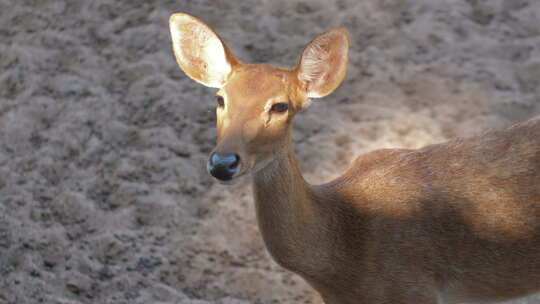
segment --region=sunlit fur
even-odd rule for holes
[[[225,107],[216,109],[218,137],[215,152],[220,153],[234,153],[239,154],[242,161],[242,169],[239,176],[254,168],[261,169],[260,164],[266,164],[274,155],[288,144],[292,119],[295,114],[302,107],[301,101],[305,98],[297,86],[291,85],[294,80],[295,75],[291,70],[265,65],[252,65],[242,64],[236,68],[226,84],[216,93],[225,99]],[[272,104],[285,102],[290,105],[289,110],[283,113],[274,113],[270,111]]]
[[[207,26],[196,18],[182,13],[174,14],[170,17],[170,29],[174,52],[178,63],[188,76],[198,82],[207,86],[217,88],[222,86],[225,82],[227,77],[231,71],[234,63],[234,58],[226,47],[212,29]]]
[[[310,185],[302,177],[291,142],[292,118],[310,103],[307,98],[327,95],[338,86],[344,76],[345,48],[349,48],[345,30],[333,30],[321,35],[306,47],[297,67],[290,69],[240,63],[229,54],[222,59],[231,63],[232,71],[224,76],[225,81],[217,93],[225,98],[225,107],[217,109],[218,143],[214,151],[240,154],[243,164],[239,176],[251,171],[258,222],[262,236],[270,253],[279,264],[303,277],[320,293],[327,304],[372,304],[395,303],[425,304],[500,301],[540,291],[540,117],[501,130],[413,150],[395,149],[378,150],[360,156],[343,175],[324,185]],[[285,113],[271,113],[270,108],[274,102],[288,102],[292,107]],[[191,45],[193,54],[201,54],[208,48]],[[181,61],[180,65],[184,70],[194,66]],[[216,78],[211,75],[202,75],[198,81]],[[216,35],[213,41],[222,41]]]

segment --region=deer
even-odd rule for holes
[[[345,28],[332,29],[317,36],[305,47],[296,66],[291,68],[244,62],[237,59],[214,30],[196,17],[180,12],[171,15],[169,21],[173,50],[177,63],[188,77],[208,87],[216,88],[217,142],[207,161],[208,172],[216,180],[225,184],[236,183],[241,176],[251,176],[258,227],[268,252],[279,265],[299,275],[320,294],[326,304],[381,304],[385,303],[432,304],[472,302],[481,303],[508,300],[540,292],[540,116],[499,130],[492,130],[466,138],[459,138],[417,149],[382,149],[369,152],[356,158],[342,175],[324,184],[312,185],[304,179],[295,155],[292,138],[292,129],[294,116],[309,106],[311,99],[325,97],[338,88],[346,75],[348,63],[349,35]]]

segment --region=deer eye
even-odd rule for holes
[[[274,103],[270,109],[270,112],[282,113],[287,111],[289,107],[290,106],[286,103]]]
[[[216,98],[217,106],[221,108],[224,107],[224,98],[221,96],[216,96]]]

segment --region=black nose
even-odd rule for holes
[[[237,172],[239,168],[240,161],[240,157],[236,154],[224,154],[212,153],[208,162],[207,167],[208,170],[211,175],[220,180],[225,181],[230,180]]]

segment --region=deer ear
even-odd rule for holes
[[[333,29],[318,36],[307,45],[296,68],[298,78],[303,86],[308,98],[314,98],[323,97],[329,94],[337,88],[345,77],[347,69],[349,41],[347,29]]]
[[[170,16],[169,22],[172,39],[173,48],[176,59],[181,69],[191,78],[200,83],[209,87],[219,88],[223,86],[232,70],[233,66],[237,61],[216,33],[207,25],[195,17],[182,13],[176,13]]]

